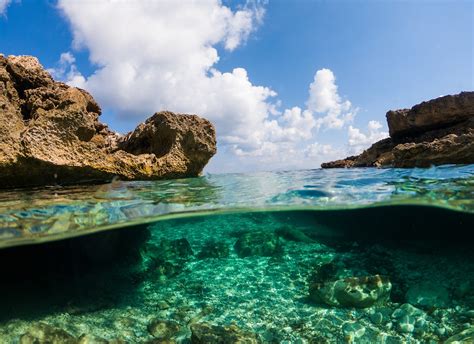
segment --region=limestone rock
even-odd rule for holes
[[[53,80],[36,58],[29,56],[0,56],[0,177],[0,188],[55,184],[70,184],[86,182],[105,182],[117,177],[126,180],[141,179],[145,180],[194,176],[198,175],[216,151],[215,130],[210,122],[195,115],[184,115],[167,112],[158,112],[129,134],[122,137],[97,120],[102,111],[90,94],[85,91]]]
[[[318,303],[321,303],[336,307],[349,307],[364,308],[382,304],[390,298],[391,284],[388,278],[377,275],[365,277],[353,277],[321,283],[314,283],[309,287],[310,299]]]
[[[410,109],[405,109],[392,111],[388,111],[386,115],[390,136],[394,138],[405,136],[412,136],[418,133],[433,129],[441,128],[454,123],[460,123],[474,116],[474,92],[463,92],[457,95],[448,95],[417,104]]]
[[[191,339],[191,344],[218,344],[222,343],[231,344],[256,344],[261,342],[255,334],[244,331],[235,325],[225,326],[220,326],[202,323],[191,324],[191,330],[192,334]]]
[[[428,167],[433,165],[452,164],[474,164],[474,92],[463,92],[459,94],[442,97],[416,105],[411,109],[390,111],[386,114],[391,137],[377,142],[358,156],[352,156],[345,159],[321,164],[322,168],[371,167]]]

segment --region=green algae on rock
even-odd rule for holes
[[[116,177],[126,180],[143,180],[197,176],[216,151],[215,129],[210,122],[195,115],[175,114],[167,111],[157,113],[140,125],[128,135],[122,136],[109,130],[107,126],[97,120],[102,111],[99,106],[88,92],[54,80],[34,56],[0,56],[0,188],[6,188],[62,184],[75,184],[87,182],[107,182]]]

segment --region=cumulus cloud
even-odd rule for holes
[[[11,1],[12,0],[0,0],[0,15],[1,15],[5,13],[7,8]]]
[[[84,88],[86,84],[86,80],[82,74],[78,70],[75,63],[76,62],[75,58],[71,52],[65,52],[60,55],[60,58],[56,67],[47,69],[49,73],[53,76],[53,78],[65,81],[69,85],[76,87]]]
[[[374,120],[368,121],[367,129],[367,133],[364,133],[359,129],[351,125],[348,129],[348,142],[350,149],[350,154],[357,154],[361,152],[375,142],[388,137],[389,136],[388,132],[381,130],[383,126],[380,122]]]
[[[342,100],[338,92],[338,88],[335,82],[336,80],[332,71],[325,68],[316,72],[313,82],[310,84],[308,100],[306,104],[309,111],[320,114],[325,114],[317,118],[317,128],[324,127],[334,129],[339,129],[352,121],[357,111],[348,100]]]
[[[63,53],[56,67],[50,71],[57,77],[72,85],[88,89],[105,109],[113,109],[118,118],[136,124],[157,111],[168,109],[176,112],[197,113],[211,120],[216,126],[219,144],[218,155],[227,154],[235,165],[244,164],[253,168],[263,166],[267,169],[282,167],[316,167],[314,158],[333,154],[332,146],[314,143],[314,132],[321,128],[340,129],[351,121],[356,111],[348,100],[344,100],[339,96],[334,74],[328,68],[317,71],[309,88],[309,97],[305,109],[298,107],[280,110],[276,92],[269,87],[253,84],[245,68],[235,68],[229,72],[216,69],[220,49],[231,51],[245,43],[263,20],[265,9],[261,2],[249,2],[235,10],[225,6],[219,0],[185,1],[122,1],[80,2],[73,0],[59,0],[58,6],[70,23],[74,37],[73,49],[88,49],[90,62],[97,68],[91,75],[84,76],[77,70],[74,57],[70,52]],[[224,162],[218,156],[214,161]]]

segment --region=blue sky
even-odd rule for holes
[[[152,8],[149,2],[131,2],[126,9],[108,2],[88,1],[80,6],[70,1],[0,1],[0,9],[4,8],[0,21],[0,52],[7,54],[27,54],[37,56],[45,67],[53,69],[55,77],[89,90],[100,102],[104,111],[103,119],[115,130],[127,131],[156,111],[164,109],[197,113],[209,118],[217,125],[220,152],[207,169],[212,172],[319,167],[320,162],[358,152],[386,134],[385,112],[390,109],[409,107],[424,100],[474,89],[473,22],[473,1],[319,1],[219,2],[215,1],[187,2],[159,2]],[[207,13],[218,13],[206,26]],[[161,14],[174,18],[171,25]]]

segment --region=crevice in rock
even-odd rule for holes
[[[18,77],[14,72],[11,67],[7,63],[6,70],[10,75],[12,82],[13,80],[13,85],[17,92],[20,100],[20,111],[24,120],[28,122],[31,118],[31,112],[27,105],[26,100],[26,96],[25,91],[35,87],[27,80],[18,78]]]

